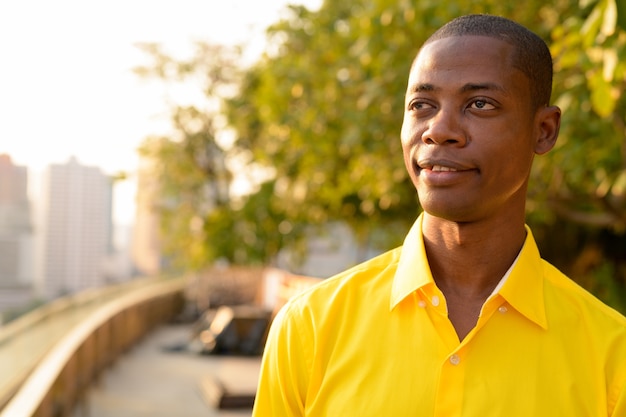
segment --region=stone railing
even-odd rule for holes
[[[231,268],[213,269],[197,276],[170,280],[146,279],[120,287],[95,290],[53,302],[8,326],[0,327],[0,365],[2,365],[2,349],[17,339],[26,339],[25,344],[48,343],[37,350],[20,353],[20,346],[9,346],[10,353],[28,357],[29,363],[18,368],[4,386],[0,378],[0,417],[59,417],[79,415],[87,415],[86,395],[90,386],[104,369],[155,326],[176,316],[190,303],[198,309],[208,308],[215,304],[214,297],[225,303],[255,303],[275,313],[289,298],[315,284],[322,279],[296,275],[272,268]],[[39,324],[46,332],[52,327],[62,326],[58,340],[48,341],[45,334],[30,339],[27,334],[30,328]]]
[[[28,373],[26,377],[16,379],[16,388],[5,387],[4,403],[0,404],[0,417],[70,416],[83,405],[88,388],[100,373],[104,369],[154,326],[175,316],[183,309],[185,279],[159,280],[128,289],[93,309],[73,327],[67,329],[63,337],[54,344]],[[72,307],[67,305],[67,300],[48,307],[44,317],[39,317],[36,321],[47,320],[53,321],[53,312],[70,311]],[[26,324],[18,324],[11,329],[7,329],[5,337],[0,343],[7,343],[25,329],[21,327],[34,323],[35,318],[25,318]]]

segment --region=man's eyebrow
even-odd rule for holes
[[[460,90],[461,92],[465,92],[483,90],[494,90],[506,93],[506,91],[501,85],[494,83],[466,83]]]
[[[414,84],[410,90],[412,93],[419,92],[434,91],[440,89],[429,83],[419,83],[421,84]]]
[[[459,91],[463,93],[472,91],[485,90],[494,90],[502,92],[507,92],[501,85],[494,83],[486,82],[484,83],[468,83],[462,86]],[[442,89],[430,83],[419,83],[412,86],[409,91],[413,93],[422,92],[429,92],[434,91]]]

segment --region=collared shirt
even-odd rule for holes
[[[325,281],[291,299],[280,311],[272,325],[265,350],[253,417],[305,416],[310,417],[385,417],[389,416],[486,417],[626,416],[626,318],[602,303],[541,258],[530,230],[523,247],[502,285],[485,302],[475,327],[461,342],[447,316],[446,299],[432,278],[423,243],[420,217],[407,236],[404,245]]]

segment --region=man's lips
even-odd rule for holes
[[[413,165],[414,175],[416,175],[424,185],[435,187],[447,187],[463,183],[471,178],[469,175],[478,171],[474,166],[454,160],[444,159],[413,159]]]
[[[431,169],[434,172],[454,172],[458,171],[457,169],[450,167],[439,165],[434,165],[436,166],[432,166]]]
[[[473,169],[463,164],[455,161],[445,160],[438,160],[422,159],[413,162],[418,172],[422,170],[426,170],[434,172],[454,172],[467,171]]]

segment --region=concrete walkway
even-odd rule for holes
[[[103,373],[98,384],[90,390],[85,406],[74,414],[77,417],[251,417],[251,408],[224,410],[217,409],[207,397],[207,381],[217,379],[233,393],[254,393],[258,379],[260,357],[246,357],[199,355],[189,352],[168,352],[162,348],[179,344],[188,340],[190,333],[190,325],[164,325],[155,330],[129,352],[118,359],[112,368]]]

